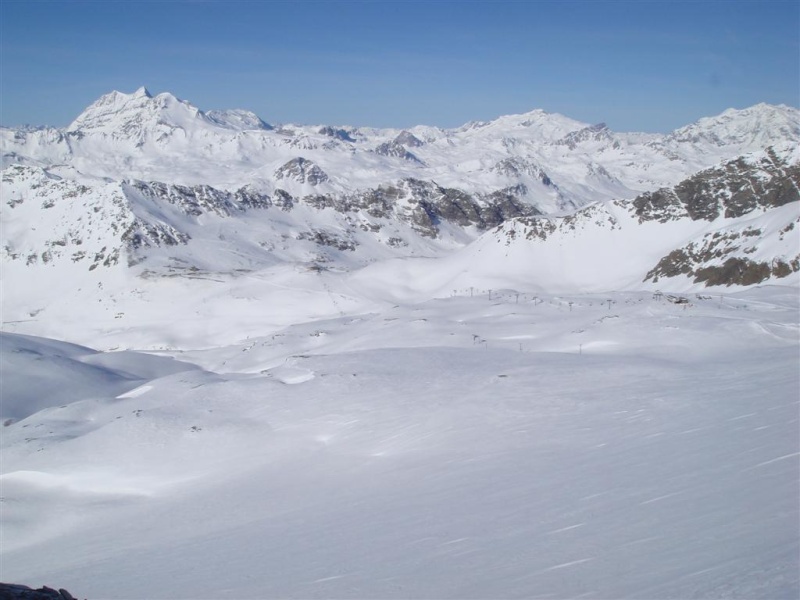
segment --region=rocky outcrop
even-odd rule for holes
[[[518,157],[512,157],[499,161],[492,169],[492,171],[510,178],[517,179],[523,176],[528,176],[537,179],[547,186],[554,186],[553,182],[544,170],[538,165],[528,160]]]
[[[291,179],[299,183],[307,183],[311,185],[317,185],[323,183],[328,180],[328,175],[317,165],[313,162],[302,157],[298,157],[289,161],[280,167],[275,171],[274,175],[277,180],[286,179]]]
[[[800,200],[800,163],[788,164],[787,160],[778,156],[770,147],[759,159],[738,158],[719,167],[702,171],[671,188],[666,188],[640,195],[632,203],[641,222],[654,220],[664,222],[686,217],[696,220],[712,221],[720,217],[737,218],[759,209],[764,210]]]
[[[407,147],[419,147],[424,145],[425,143],[411,133],[405,130],[404,130],[393,139],[395,143],[403,145]]]
[[[669,253],[645,276],[645,281],[657,282],[661,279],[675,277],[683,275],[692,278],[695,283],[703,283],[708,286],[755,285],[772,278],[780,279],[800,270],[800,255],[793,258],[774,257],[768,261],[751,259],[747,255],[755,252],[762,230],[750,227],[737,231],[719,231],[705,235],[699,240],[690,243]]]
[[[76,600],[67,590],[62,588],[57,590],[46,586],[36,589],[24,585],[0,583],[0,600]]]
[[[409,178],[402,180],[395,185],[385,186],[352,196],[351,202],[372,216],[395,217],[410,224],[417,232],[427,237],[437,237],[442,223],[447,222],[463,227],[474,227],[482,231],[495,227],[509,218],[539,214],[538,210],[520,200],[527,190],[523,185],[514,186],[485,195],[472,195],[458,189],[439,186],[434,183]]]
[[[232,200],[232,194],[207,185],[187,186],[154,182],[134,181],[125,182],[127,186],[152,202],[165,202],[178,207],[187,215],[196,217],[206,213],[215,213],[221,216],[230,216],[231,212],[239,210]]]
[[[356,141],[347,130],[340,128],[336,128],[329,126],[324,126],[318,130],[318,133],[338,140],[351,143]]]
[[[598,124],[589,126],[579,130],[571,132],[559,140],[554,143],[557,145],[562,145],[567,146],[570,150],[574,150],[581,144],[592,141],[609,143],[612,148],[620,148],[619,142],[613,138],[612,134],[605,123]]]
[[[412,153],[407,150],[403,145],[395,141],[391,141],[379,145],[374,150],[375,153],[382,156],[393,157],[420,164],[422,164],[420,160]]]

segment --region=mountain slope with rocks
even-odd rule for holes
[[[296,196],[313,192],[342,195],[410,178],[461,189],[468,193],[489,193],[518,185],[526,186],[525,200],[543,212],[573,209],[597,200],[631,198],[642,192],[675,184],[699,170],[769,146],[800,142],[800,112],[794,108],[763,104],[705,119],[667,135],[616,133],[603,124],[591,125],[539,110],[446,130],[424,126],[403,130],[337,126],[271,125],[247,110],[204,111],[166,92],[153,96],[143,87],[131,94],[113,92],[98,99],[64,129],[0,129],[3,165],[23,164],[52,169],[72,167],[70,177],[91,176],[120,180],[129,178],[185,185],[208,185],[232,191],[248,186],[270,195],[279,189]],[[304,162],[309,164],[309,176],[286,176],[287,166]],[[538,165],[533,168],[494,168],[511,162]],[[543,185],[543,172],[550,183]]]
[[[435,267],[395,260],[391,267],[368,267],[352,277],[368,289],[392,287],[391,281],[420,280],[412,298],[430,294],[442,296],[466,287],[486,287],[488,280],[494,287],[559,292],[641,289],[697,290],[709,286],[750,286],[770,282],[796,285],[800,280],[800,159],[796,148],[779,151],[771,148],[698,173],[673,187],[642,194],[634,199],[592,204],[567,216],[534,216],[509,219],[468,246],[441,259]]]
[[[312,289],[337,299],[320,313],[324,315],[387,298],[444,296],[460,286],[539,289],[592,290],[755,285],[771,281],[791,284],[797,280],[797,146],[800,139],[800,114],[795,108],[761,105],[703,120],[666,136],[615,133],[603,124],[589,125],[539,110],[446,130],[422,126],[405,130],[270,124],[245,110],[203,111],[166,93],[153,96],[144,87],[132,94],[111,93],[99,99],[65,129],[0,129],[3,152],[0,259],[5,287],[4,321],[20,332],[49,335],[65,329],[79,307],[94,306],[97,333],[123,328],[133,314],[148,314],[178,287],[190,291],[188,314],[214,315],[226,304],[216,286],[248,287],[247,279],[290,278],[301,297]],[[188,333],[189,322],[170,323],[178,340]],[[94,344],[94,334],[86,331],[71,339]],[[266,293],[251,289],[241,300]],[[257,310],[248,300],[242,316]]]

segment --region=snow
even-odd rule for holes
[[[643,292],[558,296],[501,290],[372,307],[371,311],[310,320],[298,303],[291,325],[262,336],[254,326],[240,343],[224,346],[198,328],[194,348],[169,353],[201,368],[168,373],[155,369],[122,394],[99,385],[88,393],[75,383],[72,369],[52,373],[74,399],[35,413],[2,429],[3,542],[0,575],[4,581],[55,582],[87,597],[210,598],[306,597],[310,598],[661,597],[797,597],[798,516],[799,304],[795,288],[769,287],[720,296],[691,296],[686,306]],[[87,349],[3,334],[3,359],[24,341],[48,361]],[[142,374],[140,353],[90,353],[94,363]],[[20,365],[16,374],[31,377],[31,366]]]
[[[644,282],[645,276],[667,253],[718,234],[740,236],[704,264],[719,264],[728,257],[791,262],[800,246],[798,202],[754,210],[737,219],[641,221],[625,198],[679,181],[697,170],[749,152],[760,161],[767,143],[796,163],[800,130],[797,109],[761,105],[700,121],[669,136],[617,133],[539,110],[448,130],[420,126],[407,130],[425,143],[412,149],[421,164],[372,152],[401,131],[348,127],[352,142],[332,138],[316,126],[272,126],[245,110],[203,112],[187,102],[141,88],[132,94],[113,92],[96,101],[66,130],[0,130],[3,157],[0,371],[0,580],[61,587],[87,598],[798,598],[800,542],[800,273],[773,280],[782,286],[707,288],[684,276]],[[147,180],[274,193],[276,168],[302,155],[330,176],[317,186],[284,178],[279,185],[293,194],[348,193],[412,177],[481,194],[522,182],[547,217],[509,220],[489,232],[443,222],[435,239],[390,216],[312,206],[241,209],[232,202],[200,206],[213,189],[184,197],[172,187],[160,199]],[[123,240],[142,223],[191,238],[184,244],[154,243],[137,255]],[[319,229],[353,244],[355,249],[324,247],[302,235]],[[417,208],[407,197],[399,198],[396,217]],[[581,205],[579,214],[553,216]]]

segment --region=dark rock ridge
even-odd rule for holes
[[[604,204],[596,204],[588,206],[573,214],[562,217],[536,216],[531,216],[514,219],[506,229],[507,243],[521,235],[529,240],[547,241],[550,236],[556,232],[574,232],[587,227],[601,227],[613,229],[620,229],[620,225],[615,217],[609,213]],[[623,201],[614,204],[618,206],[624,205]]]
[[[708,286],[735,285],[745,286],[758,284],[770,278],[780,279],[800,270],[800,256],[785,260],[777,257],[767,261],[757,261],[741,255],[755,252],[758,239],[762,232],[758,229],[746,228],[739,231],[714,232],[706,234],[699,240],[690,243],[669,253],[645,276],[645,281],[657,282],[662,278],[676,277],[682,275],[692,277],[695,283],[703,283]]]
[[[396,219],[411,224],[417,232],[435,238],[439,231],[438,225],[447,222],[463,227],[475,227],[481,231],[497,226],[509,218],[541,214],[537,209],[521,200],[527,192],[526,186],[520,184],[485,194],[470,194],[459,189],[443,187],[431,182],[407,178],[395,183],[344,195],[321,194],[296,197],[284,190],[278,189],[270,196],[245,187],[230,193],[203,185],[193,187],[152,182],[130,181],[127,186],[152,203],[167,203],[189,216],[198,217],[206,213],[229,217],[249,209],[266,209],[274,206],[287,211],[300,204],[308,205],[320,210],[331,209],[341,213],[364,212],[374,218]],[[172,238],[175,243],[181,243],[173,233],[161,228],[155,238]]]
[[[0,583],[0,600],[76,600],[67,590],[62,588],[57,590],[46,586],[36,589],[24,585],[14,584]]]
[[[14,166],[4,172],[3,179],[9,183],[25,183],[19,192],[10,193],[6,203],[14,212],[30,203],[71,215],[36,248],[13,248],[6,244],[2,250],[8,259],[32,264],[50,263],[60,259],[87,265],[89,270],[116,265],[124,256],[131,266],[147,258],[149,249],[185,245],[200,233],[209,216],[226,219],[242,218],[248,211],[280,210],[288,213],[301,206],[336,212],[338,225],[324,230],[310,223],[301,224],[302,230],[293,234],[295,239],[313,243],[323,250],[354,251],[358,243],[354,234],[358,230],[373,234],[380,243],[399,249],[408,246],[408,241],[398,236],[397,224],[404,224],[416,235],[434,239],[441,236],[443,226],[473,229],[478,232],[497,226],[509,218],[539,214],[538,210],[521,200],[527,193],[526,187],[520,184],[485,194],[474,194],[411,178],[348,194],[310,194],[299,197],[279,188],[268,194],[247,186],[234,191],[221,190],[207,185],[190,186],[133,180],[117,184],[86,185],[54,176],[39,168]],[[257,244],[266,249],[274,247],[275,241],[260,239]],[[396,231],[379,233],[386,226]]]
[[[401,144],[396,141],[391,141],[379,145],[373,150],[376,154],[389,157],[393,157],[420,164],[423,163],[414,154],[410,152]]]
[[[336,128],[329,126],[325,126],[318,130],[319,134],[323,135],[346,142],[350,142],[352,143],[356,141],[347,130],[340,128]]]
[[[641,222],[654,220],[665,222],[686,217],[696,220],[712,221],[722,216],[726,218],[736,218],[752,212],[758,208],[767,209],[800,200],[800,164],[789,164],[769,147],[763,157],[754,162],[740,157],[719,167],[705,170],[685,180],[672,188],[663,188],[651,193],[642,194],[632,201]]]
[[[320,167],[310,160],[300,157],[289,161],[280,167],[275,171],[274,175],[277,180],[286,179],[291,179],[300,183],[308,183],[312,185],[317,185],[328,180],[328,176]]]
[[[620,142],[614,139],[613,135],[604,122],[598,124],[589,126],[579,130],[571,132],[556,142],[557,145],[566,145],[570,150],[574,150],[583,143],[592,141],[603,142],[610,142],[613,148],[620,148]]]
[[[512,178],[517,179],[523,176],[528,176],[540,180],[544,185],[548,186],[557,187],[552,181],[545,171],[538,165],[530,161],[520,157],[512,157],[501,160],[491,170],[497,173]]]
[[[394,138],[393,142],[409,147],[421,147],[425,143],[409,132],[404,130]]]

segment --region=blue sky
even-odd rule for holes
[[[568,1],[293,1],[77,1],[0,0],[0,124],[66,125],[97,97],[114,89],[130,93],[143,84],[153,93],[168,91],[202,108],[246,108],[269,122],[407,127],[418,123],[447,127],[540,108],[592,123],[604,121],[616,131],[667,131],[731,107],[742,108],[759,102],[800,104],[800,0]]]

